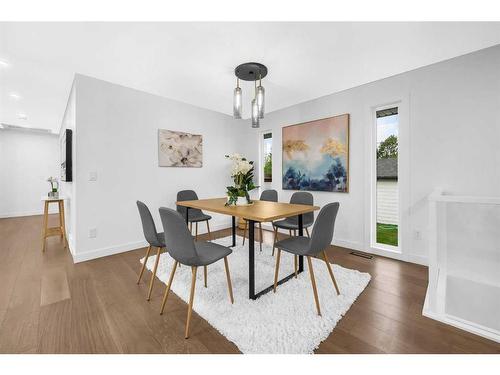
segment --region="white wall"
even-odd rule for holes
[[[500,181],[500,94],[500,46],[490,48],[436,64],[267,114],[261,125],[261,130],[273,130],[273,176],[277,177],[271,185],[279,191],[280,200],[288,200],[293,192],[281,190],[281,127],[344,113],[350,113],[350,192],[346,194],[340,193],[314,192],[315,204],[321,206],[332,201],[341,202],[333,243],[372,252],[370,241],[370,185],[371,181],[370,150],[374,124],[373,108],[401,100],[400,130],[402,138],[401,153],[405,154],[399,169],[401,194],[400,199],[404,224],[402,236],[403,259],[424,264],[427,258],[427,197],[437,186],[455,194],[498,196]],[[254,159],[258,152],[257,145],[254,149]],[[417,238],[415,231],[421,232],[421,238]],[[267,95],[271,97],[272,91],[268,90]],[[258,141],[255,133],[255,146]]]
[[[177,191],[185,189],[196,190],[200,198],[224,196],[226,186],[230,183],[228,162],[223,155],[241,149],[236,141],[237,127],[245,128],[246,122],[237,122],[228,116],[150,94],[77,74],[74,84],[76,97],[76,134],[77,162],[75,168],[77,206],[75,262],[141,247],[145,243],[135,200],[142,200],[150,207],[159,231],[163,231],[157,208],[163,206],[174,208]],[[157,132],[158,128],[189,132],[203,135],[203,168],[167,168],[158,166]],[[230,219],[224,216],[214,215],[211,225],[212,230],[229,226]],[[89,238],[89,228],[97,228],[97,238]],[[89,172],[97,172],[97,182],[89,181]],[[201,223],[200,232],[205,232],[205,225]]]
[[[47,194],[50,189],[50,184],[45,180],[50,176],[59,177],[59,160],[60,160],[58,139],[56,135],[13,130],[0,130],[0,217],[7,217],[37,215],[43,213],[43,204],[40,197]],[[52,205],[50,212],[56,212],[56,206]]]
[[[75,169],[78,169],[77,162],[78,162],[77,153],[77,140],[76,117],[76,100],[75,85],[73,84],[69,95],[67,105],[63,116],[59,138],[63,137],[66,129],[71,129],[73,133],[72,146],[72,182],[61,182],[61,192],[65,198],[65,210],[66,232],[69,248],[73,255],[76,244],[76,233],[77,211],[76,205],[77,201],[76,196],[76,186],[77,186]]]
[[[398,186],[397,180],[389,180],[381,179],[377,181],[376,193],[377,201],[376,211],[377,223],[390,224],[398,225],[399,221]]]

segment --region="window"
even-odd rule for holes
[[[398,170],[398,144],[399,122],[398,107],[380,109],[376,111],[376,172],[375,192],[376,196],[375,209],[375,218],[376,244],[380,244],[391,247],[398,247],[399,205]]]
[[[263,134],[262,142],[262,154],[263,158],[262,162],[263,168],[263,182],[272,182],[272,133],[268,132]]]

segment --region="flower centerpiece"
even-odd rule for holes
[[[57,198],[58,196],[58,188],[59,186],[58,179],[55,177],[50,176],[47,180],[51,185],[51,190],[48,194],[49,197],[53,198]]]
[[[226,205],[246,205],[251,203],[251,201],[248,192],[258,187],[253,182],[253,172],[254,170],[253,161],[249,161],[239,154],[236,153],[229,155],[224,156],[232,161],[232,165],[231,176],[234,182],[234,186],[227,186],[227,200]]]

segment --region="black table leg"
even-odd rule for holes
[[[301,214],[299,215],[298,216],[299,235],[299,236],[303,236],[303,215]],[[304,268],[304,263],[303,256],[299,256],[299,263],[298,272],[303,272]]]
[[[186,221],[186,225],[189,225],[189,214],[188,216],[189,212],[189,207],[186,207],[186,215],[185,219]]]
[[[236,246],[236,223],[235,216],[232,216],[232,247]]]
[[[247,220],[249,233],[248,237],[249,249],[249,298],[253,300],[257,298],[255,294],[255,260],[254,237],[254,226],[255,222],[252,220]]]

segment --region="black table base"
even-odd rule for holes
[[[255,300],[265,294],[273,290],[274,284],[271,285],[255,294],[255,225],[256,221],[244,219],[248,222],[249,237],[248,235],[249,263],[249,299]],[[236,246],[236,221],[235,216],[232,216],[232,247]],[[303,215],[298,215],[299,236],[303,236]],[[295,273],[293,273],[279,280],[277,284],[280,285],[295,277]],[[298,273],[302,273],[304,269],[304,263],[303,256],[299,256]],[[189,207],[186,207],[186,225],[189,221]]]
[[[249,299],[255,300],[265,294],[273,290],[274,284],[271,285],[262,290],[255,294],[255,243],[254,245],[255,237],[255,221],[251,220],[248,220],[249,236],[248,235],[249,243]],[[301,214],[298,218],[299,230],[299,236],[303,236],[303,219]],[[294,277],[296,273],[293,273],[279,280],[277,284],[280,285],[286,282]],[[298,273],[303,272],[304,268],[303,256],[299,256],[299,260]],[[233,238],[235,232],[233,226]]]

